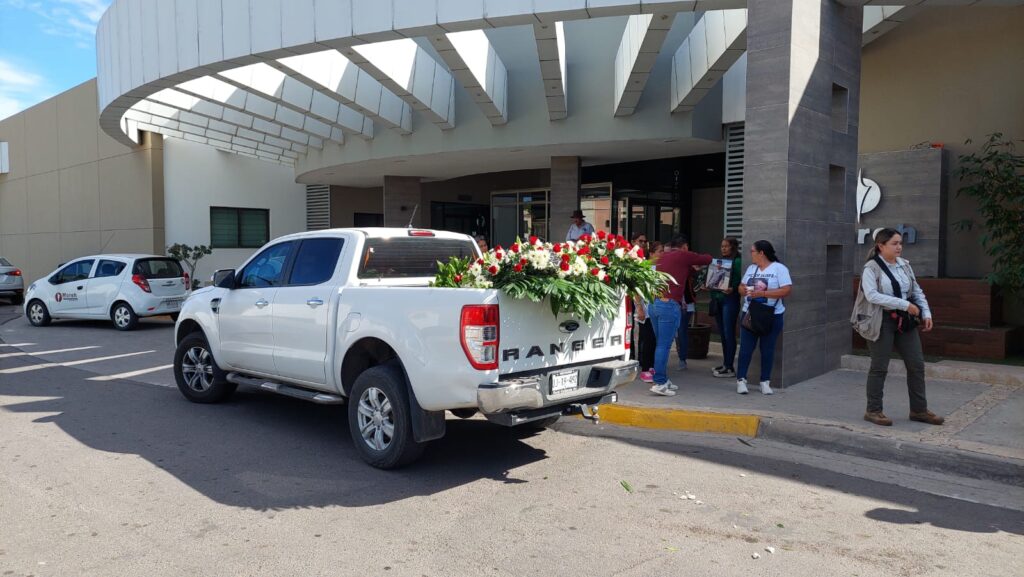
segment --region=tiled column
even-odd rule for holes
[[[854,203],[856,173],[862,8],[843,6],[833,0],[750,0],[747,32],[748,54],[744,184],[744,248],[761,239],[770,240],[791,272],[794,286],[792,296],[786,300],[785,329],[776,351],[772,382],[785,387],[838,367],[842,355],[849,352],[851,331],[848,320],[852,304],[851,284],[854,265],[863,261],[855,254]],[[752,365],[747,379],[756,383],[759,364]]]
[[[383,189],[384,211],[384,226],[391,227],[407,227],[411,221],[413,227],[423,227],[430,219],[423,214],[430,208],[423,204],[420,177],[385,176]],[[415,209],[415,216],[412,214]]]
[[[550,176],[551,190],[549,223],[550,241],[564,241],[571,223],[570,216],[573,211],[579,208],[579,193],[581,181],[580,158],[576,156],[551,157],[551,172]]]

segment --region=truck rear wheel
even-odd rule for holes
[[[414,441],[410,413],[409,395],[404,375],[399,367],[391,363],[373,367],[360,374],[353,385],[349,398],[348,411],[350,433],[356,450],[364,461],[376,468],[391,469],[403,466],[416,460],[423,452],[425,444]]]

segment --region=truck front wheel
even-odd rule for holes
[[[381,469],[392,469],[411,463],[422,454],[426,444],[416,442],[413,437],[408,389],[401,369],[393,364],[374,366],[360,374],[353,384],[348,407],[349,428],[355,448],[362,459],[372,466]]]
[[[228,381],[224,372],[219,368],[210,351],[210,347],[204,334],[197,331],[185,337],[178,346],[175,353],[173,370],[177,386],[182,394],[189,400],[196,403],[219,403],[229,398],[238,386]]]

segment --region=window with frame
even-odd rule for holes
[[[268,248],[247,264],[240,274],[239,288],[261,288],[279,286],[283,284],[286,267],[294,243],[289,241],[274,245]]]
[[[269,241],[269,209],[234,208],[226,207],[210,207],[211,248],[260,248]]]
[[[288,284],[295,286],[316,285],[327,281],[333,277],[343,244],[343,238],[315,238],[302,240],[294,260]]]
[[[106,260],[100,260],[97,270],[94,276],[96,278],[115,277],[121,274],[126,266],[126,263],[118,261]]]
[[[63,268],[49,279],[51,284],[60,284],[88,279],[91,270],[93,265],[94,260],[84,260],[72,263]]]

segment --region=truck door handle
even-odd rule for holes
[[[76,286],[77,290],[83,290],[84,286],[85,285],[80,285],[82,286]]]
[[[263,308],[269,305],[269,302],[264,299],[261,299],[255,302],[255,306],[262,309]]]
[[[319,297],[314,297],[306,301],[306,304],[312,308],[315,308],[324,304],[324,303]]]

